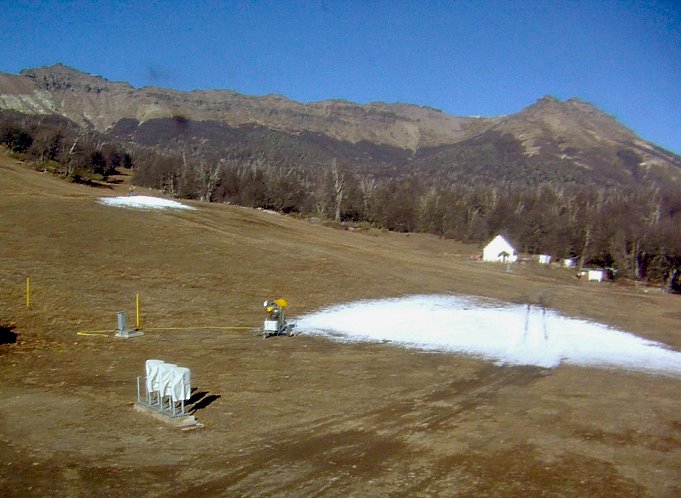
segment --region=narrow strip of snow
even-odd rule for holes
[[[479,298],[430,295],[357,302],[336,306],[302,316],[295,322],[298,333],[327,336],[340,341],[390,342],[413,348],[461,353],[485,358],[500,364],[521,365],[533,365],[548,368],[556,367],[562,362],[585,366],[612,367],[681,376],[681,353],[672,350],[661,344],[594,322],[564,317],[553,310],[537,306],[517,305]]]
[[[193,210],[196,208],[171,200],[148,196],[135,196],[109,197],[104,197],[97,199],[100,203],[111,206],[148,209],[180,209]]]

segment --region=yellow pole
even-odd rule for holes
[[[140,302],[139,293],[137,293],[136,296],[136,329],[140,329]]]
[[[29,308],[30,308],[30,278],[31,277],[27,276],[26,281],[26,307]]]

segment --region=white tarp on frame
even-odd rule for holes
[[[160,365],[164,363],[162,360],[153,359],[149,359],[145,361],[146,381],[146,389],[147,393],[150,393],[158,391],[158,379],[159,369]]]
[[[169,394],[173,402],[185,400],[189,400],[191,396],[191,374],[188,368],[178,366],[171,370],[171,381],[169,387]]]

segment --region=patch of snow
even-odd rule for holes
[[[451,352],[481,357],[500,364],[517,365],[533,365],[546,368],[557,367],[563,362],[575,365],[630,369],[681,377],[681,353],[670,349],[666,346],[599,323],[562,316],[553,310],[536,306],[518,305],[482,298],[426,295],[391,299],[363,301],[335,306],[299,317],[295,326],[298,333],[325,336],[341,341],[389,342],[407,347],[425,350]]]
[[[135,195],[133,196],[109,197],[103,197],[98,199],[99,203],[111,206],[148,209],[179,209],[194,210],[196,208],[171,200],[149,196],[141,196]]]
[[[271,214],[279,216],[282,214],[276,211],[262,208],[255,208],[259,211],[269,214]]]

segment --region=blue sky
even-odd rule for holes
[[[137,87],[153,85],[179,89],[229,89],[250,95],[281,94],[301,102],[337,98],[362,103],[375,101],[402,102],[431,106],[453,115],[496,115],[516,113],[546,94],[565,99],[576,96],[599,107],[643,137],[677,153],[681,153],[681,3],[677,0],[636,2],[623,0],[555,1],[266,1],[30,1],[0,0],[0,71],[9,73],[59,62],[114,81],[126,81]]]

